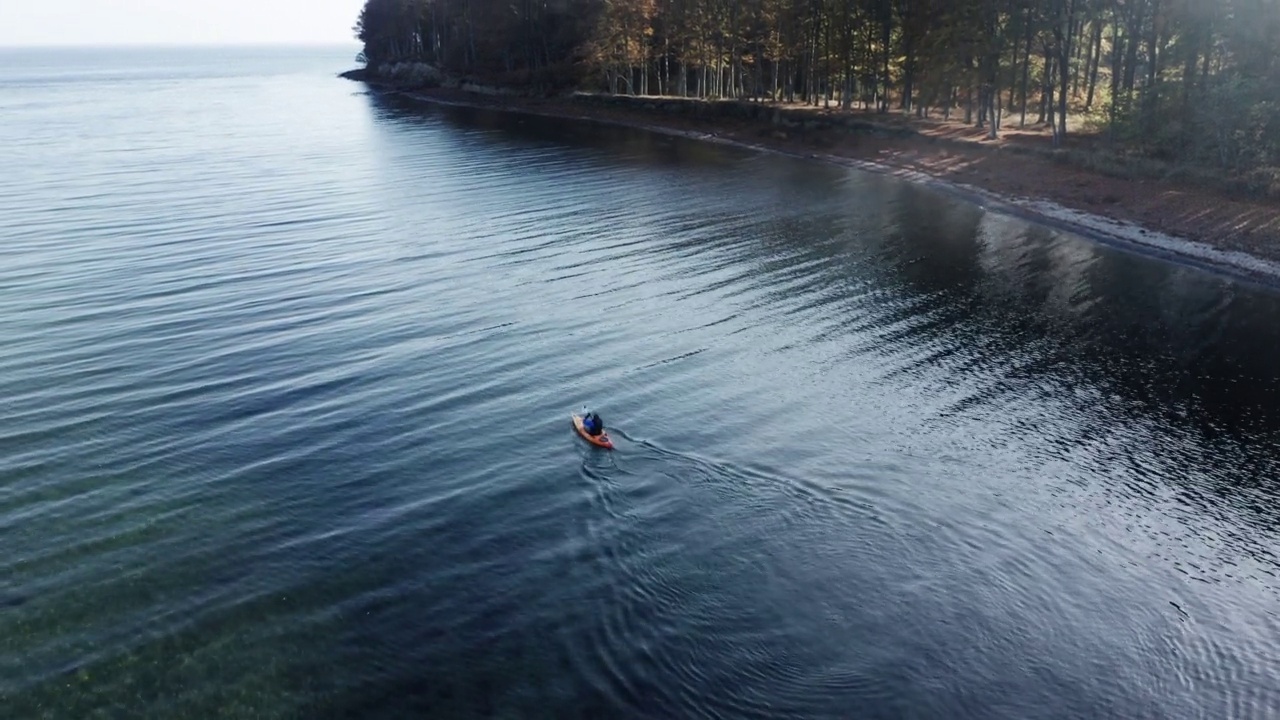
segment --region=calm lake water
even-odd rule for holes
[[[395,718],[1265,718],[1280,711],[1280,294],[1116,251],[880,176],[612,128],[471,110],[412,107],[333,76],[352,65],[352,52],[337,50],[0,51],[0,623],[0,715],[9,718]],[[568,415],[589,403],[616,435],[615,452],[593,449],[573,435]]]

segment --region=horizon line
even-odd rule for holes
[[[240,48],[303,47],[360,48],[360,42],[354,39],[350,41],[292,41],[288,40],[236,41],[157,42],[153,41],[125,42],[102,41],[98,42],[50,43],[0,43],[0,50],[21,49],[186,49]]]

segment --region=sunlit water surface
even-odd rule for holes
[[[1275,293],[1097,246],[886,178],[618,129],[479,111],[414,107],[334,77],[352,55],[343,50],[4,51],[0,56],[0,548],[0,714],[6,717],[1091,718],[1260,718],[1280,715],[1280,605],[1277,456],[1280,423],[1280,301]],[[586,402],[601,412],[618,443],[615,452],[592,449],[572,434],[568,415]]]

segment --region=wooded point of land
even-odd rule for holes
[[[405,61],[429,63],[443,71],[546,93],[578,89],[617,93],[800,103],[833,108],[961,119],[996,137],[1004,127],[1043,126],[1057,148],[1071,135],[1086,136],[1116,152],[1209,171],[1259,195],[1280,196],[1280,0],[688,0],[367,0],[355,28],[370,69]]]

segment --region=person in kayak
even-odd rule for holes
[[[604,429],[603,422],[598,414],[593,411],[587,413],[582,420],[583,428],[590,436],[598,436],[602,434]]]

